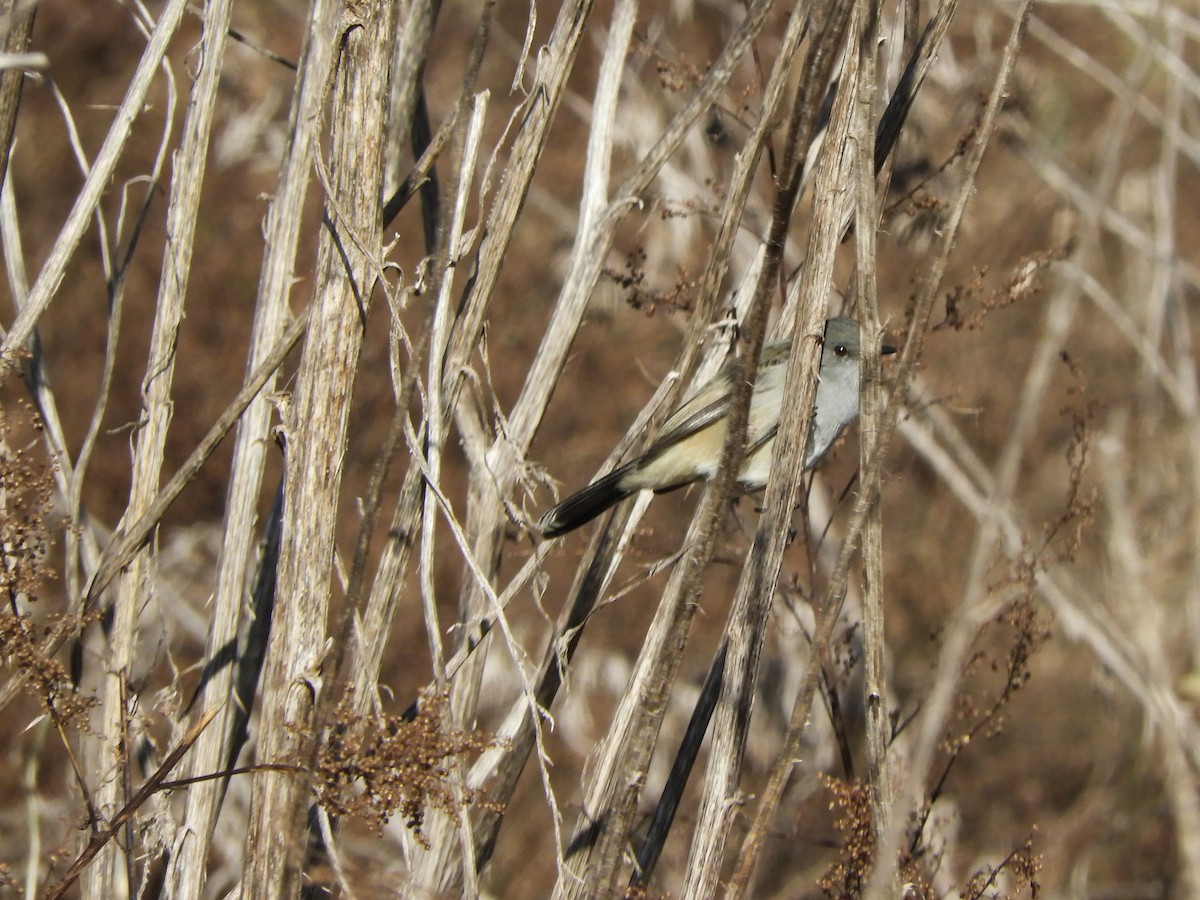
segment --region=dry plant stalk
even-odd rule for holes
[[[381,196],[387,70],[395,37],[395,4],[385,1],[360,5],[345,19],[339,14],[336,33],[312,35],[315,41],[331,40],[333,97],[327,113],[331,144],[327,170],[319,158],[314,162],[325,193],[322,238],[318,250],[312,317],[285,426],[288,436],[284,484],[283,541],[279,564],[276,607],[263,672],[262,718],[257,746],[261,760],[303,765],[314,759],[314,695],[320,693],[330,595],[334,537],[341,468],[334,463],[344,453],[350,397],[362,338],[361,320],[367,315],[377,279],[382,275]],[[305,814],[310,794],[304,781],[283,773],[255,775],[242,890],[245,895],[266,898],[292,896],[299,890]],[[335,8],[331,3],[314,18],[317,30],[333,24]]]

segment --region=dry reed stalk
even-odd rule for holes
[[[329,676],[323,674],[333,558],[334,532],[349,409],[365,321],[382,268],[381,193],[388,68],[392,60],[396,4],[383,0],[348,11],[318,4],[314,11],[315,41],[331,40],[333,97],[325,117],[331,133],[328,172],[320,157],[313,160],[325,191],[325,210],[314,285],[312,317],[285,426],[289,434],[284,491],[284,541],[280,555],[276,605],[264,667],[258,753],[261,762],[303,764],[315,758],[315,705]],[[300,888],[307,807],[311,799],[306,779],[280,773],[255,775],[241,891],[246,895],[265,898],[293,896]],[[337,27],[322,35],[318,31],[337,20]],[[319,79],[324,67],[314,67],[313,78]]]

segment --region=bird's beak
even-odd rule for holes
[[[883,356],[894,354],[898,352],[898,348],[890,345],[883,345],[880,352]]]

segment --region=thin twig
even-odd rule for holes
[[[95,857],[107,844],[133,817],[137,811],[146,801],[153,794],[216,715],[217,710],[213,708],[206,711],[188,731],[175,748],[122,809],[114,817],[108,828],[94,836],[60,881],[46,891],[42,900],[57,900],[65,894]]]

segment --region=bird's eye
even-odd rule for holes
[[[843,357],[847,355],[849,351],[847,345],[843,344],[838,344],[833,348],[835,353],[838,357]]]

